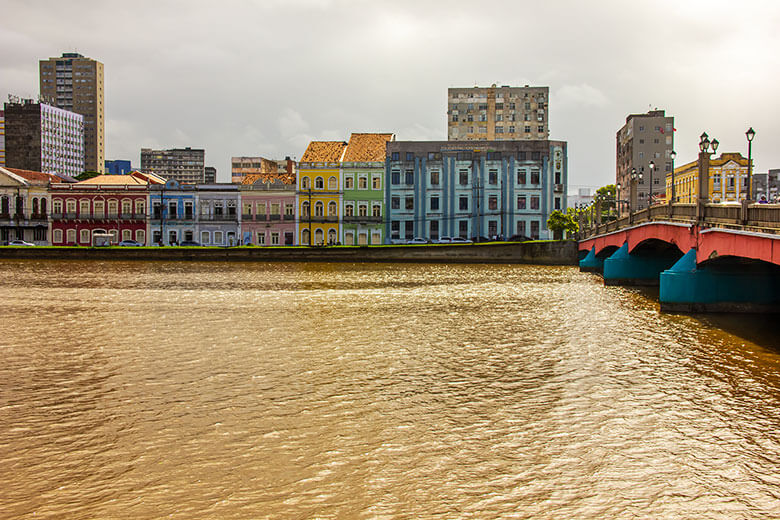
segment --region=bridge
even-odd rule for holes
[[[604,223],[581,224],[578,238],[581,271],[602,272],[605,285],[658,285],[661,310],[675,312],[780,312],[780,205],[758,204],[726,205],[701,202],[697,204],[656,205]]]

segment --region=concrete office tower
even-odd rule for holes
[[[621,183],[621,199],[631,201],[631,172],[633,168],[643,173],[642,181],[637,183],[637,207],[631,209],[636,210],[648,207],[651,194],[655,201],[665,198],[666,187],[665,182],[667,173],[672,172],[672,161],[670,155],[673,149],[674,135],[674,117],[665,115],[665,110],[652,110],[645,114],[631,114],[626,119],[626,124],[616,133],[616,183]],[[651,170],[648,164],[652,161],[655,165],[651,178]],[[624,213],[628,205],[621,204],[621,208]]]
[[[549,138],[549,87],[531,87],[527,85],[523,87],[498,86],[494,84],[490,87],[456,88],[448,88],[448,140],[545,140]]]
[[[84,119],[82,115],[28,99],[24,100],[13,98],[11,102],[4,104],[7,167],[68,176],[76,176],[84,172]]]
[[[142,148],[141,153],[141,171],[145,173],[152,173],[168,180],[172,179],[184,184],[194,184],[203,183],[205,179],[205,149],[194,149],[187,147],[177,149],[157,150]]]
[[[61,57],[41,60],[39,64],[40,80],[40,94],[43,102],[82,115],[84,119],[84,146],[85,152],[84,167],[85,171],[104,172],[105,148],[104,85],[104,67],[102,63],[75,53],[64,53]]]
[[[212,184],[216,183],[217,171],[215,167],[210,166],[204,168],[204,183],[208,184]]]
[[[260,157],[242,157],[231,157],[231,182],[238,184],[242,184],[247,176],[266,175],[296,175],[297,164],[288,156],[283,160],[277,160]]]

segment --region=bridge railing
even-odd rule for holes
[[[780,204],[752,204],[744,208],[740,205],[728,204],[717,204],[709,203],[697,208],[697,204],[674,204],[671,208],[667,205],[657,205],[639,210],[629,215],[595,226],[584,226],[579,231],[579,240],[612,232],[625,228],[652,221],[670,221],[696,223],[712,227],[726,227],[732,229],[746,229],[775,234],[780,234]]]

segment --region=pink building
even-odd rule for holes
[[[296,245],[295,190],[295,176],[286,174],[261,174],[246,176],[239,188],[241,195],[241,224],[242,244],[247,245],[269,246],[288,245]]]

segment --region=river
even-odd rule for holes
[[[510,265],[166,263],[142,262],[0,261],[0,356],[0,518],[164,518],[403,519],[438,518],[631,519],[635,518],[720,519],[780,517],[780,350],[773,321],[765,317],[697,317],[661,314],[651,292],[603,285],[599,277],[574,268]]]

